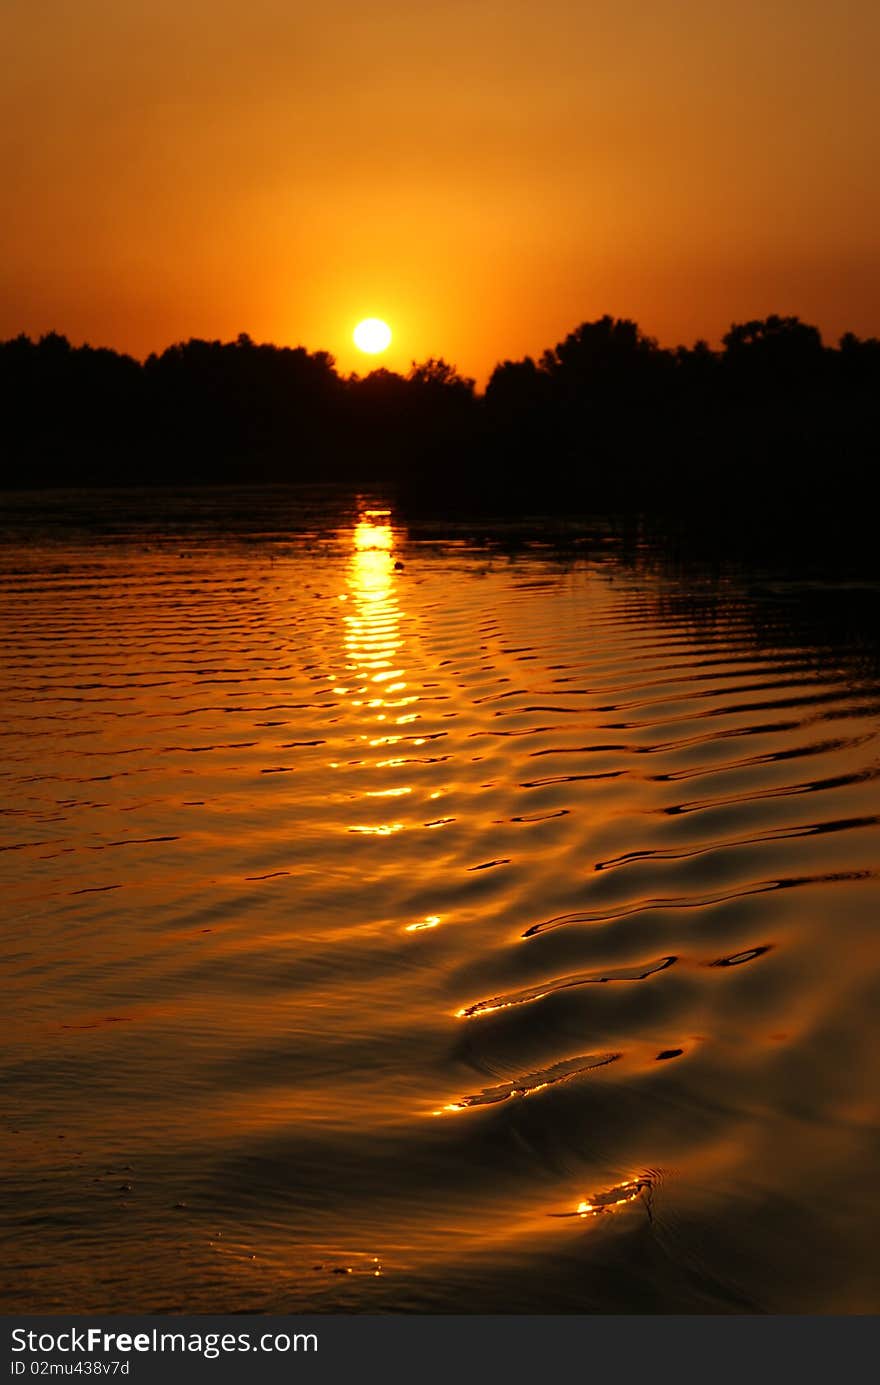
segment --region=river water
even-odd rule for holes
[[[671,565],[654,543],[624,547],[601,525],[513,543],[509,532],[407,531],[375,496],[220,492],[200,496],[125,493],[7,497],[0,546],[2,969],[3,1306],[7,1311],[862,1312],[878,1309],[878,1200],[880,671],[877,585],[765,571]]]

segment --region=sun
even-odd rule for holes
[[[382,320],[375,318],[369,318],[358,323],[353,332],[353,338],[356,346],[363,352],[370,354],[377,354],[386,350],[391,341],[392,335],[390,327]]]

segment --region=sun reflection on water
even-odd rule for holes
[[[400,666],[402,614],[396,589],[394,550],[395,536],[388,511],[365,510],[350,532],[352,551],[347,570],[344,614],[346,669],[360,696],[350,698],[350,705],[357,709],[363,729],[359,738],[370,748],[394,744],[398,737],[378,733],[380,724],[389,720],[391,710],[415,701],[416,697],[394,698],[393,694],[405,692],[404,669]],[[400,821],[372,824],[351,824],[350,832],[383,837],[404,830]],[[396,784],[384,789],[364,791],[362,798],[403,798],[413,793],[410,784]],[[382,767],[395,768],[406,762],[402,759],[378,762]]]
[[[422,920],[407,925],[405,932],[416,932],[431,929],[439,926],[442,918],[437,914],[425,916]]]
[[[357,736],[365,752],[383,750],[387,753],[373,760],[366,752],[360,767],[389,772],[387,787],[363,789],[356,795],[368,820],[349,824],[348,833],[368,837],[388,837],[403,832],[414,824],[399,820],[369,821],[368,809],[381,806],[381,800],[411,802],[419,796],[415,786],[402,781],[407,760],[399,744],[404,741],[416,748],[425,744],[425,736],[396,733],[392,728],[418,722],[420,714],[414,707],[420,696],[408,686],[405,662],[404,613],[399,602],[398,573],[403,567],[395,558],[396,535],[389,511],[365,510],[347,535],[351,546],[340,613],[344,627],[345,679],[351,686],[347,699],[356,716]],[[438,927],[441,916],[431,913],[403,929],[413,934]],[[346,768],[342,762],[333,761],[331,768]],[[344,696],[348,691],[337,685],[336,691]],[[437,823],[419,823],[427,828]]]
[[[645,1176],[633,1178],[602,1193],[594,1194],[589,1198],[579,1202],[574,1213],[564,1213],[556,1215],[584,1218],[601,1215],[615,1210],[634,1201],[644,1192],[651,1190],[651,1179]]]

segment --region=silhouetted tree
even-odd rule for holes
[[[410,510],[530,513],[576,509],[681,516],[684,523],[797,528],[811,515],[835,523],[865,511],[864,495],[876,469],[880,436],[880,341],[844,334],[837,348],[824,347],[819,330],[796,317],[775,315],[732,325],[717,352],[704,341],[666,351],[630,320],[607,316],[581,324],[542,356],[500,362],[480,397],[473,382],[440,357],[413,363],[406,376],[384,369],[341,378],[329,353],[257,343],[244,331],[232,342],[190,339],[139,362],[113,351],[73,345],[58,333],[0,342],[0,423],[3,486],[334,479],[391,482]]]

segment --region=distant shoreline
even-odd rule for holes
[[[556,509],[468,506],[454,493],[435,505],[421,497],[415,502],[381,479],[363,477],[357,482],[184,483],[18,488],[0,491],[0,549],[49,541],[175,543],[230,541],[250,544],[299,542],[314,533],[343,532],[362,514],[376,506],[387,507],[393,524],[418,543],[464,542],[512,556],[539,546],[562,558],[603,558],[610,550],[634,564],[649,556],[674,565],[706,567],[729,564],[793,575],[875,580],[880,573],[880,555],[873,518],[866,506],[850,515],[813,511],[788,514],[787,521],[766,508],[745,514],[735,509],[657,513],[569,508]]]
[[[732,326],[717,352],[702,342],[668,351],[633,322],[608,316],[580,326],[536,360],[505,361],[496,368],[483,395],[444,360],[415,363],[406,377],[386,370],[342,378],[328,354],[256,344],[244,334],[231,343],[190,341],[140,363],[112,351],[75,348],[58,335],[0,343],[0,389],[4,404],[0,489],[7,494],[30,490],[335,484],[389,489],[403,519],[518,519],[612,514],[686,534],[689,542],[806,548],[820,542],[845,553],[876,546],[875,521],[866,501],[880,458],[880,340],[844,335],[836,347],[825,346],[817,329],[795,317],[774,316]]]

